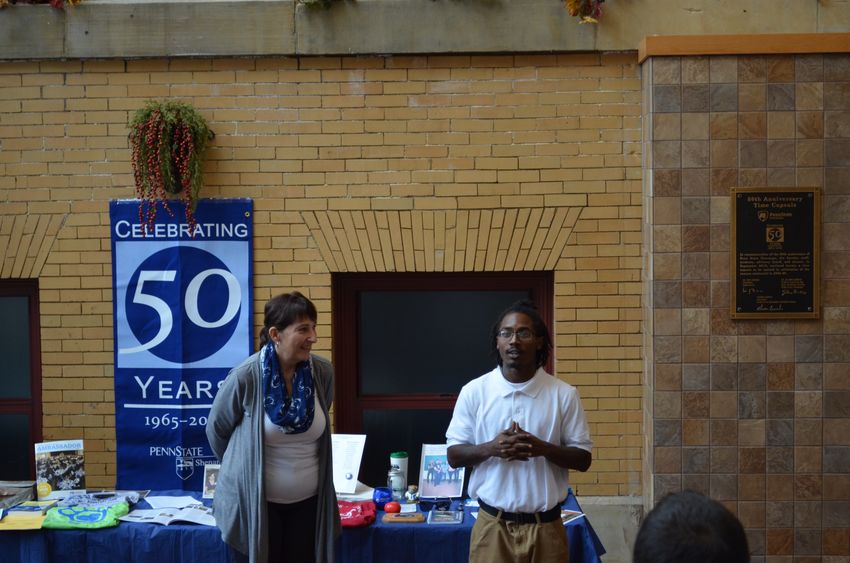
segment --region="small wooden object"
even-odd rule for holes
[[[385,513],[382,519],[382,523],[421,523],[425,521],[425,515],[420,512],[412,512],[408,513]]]

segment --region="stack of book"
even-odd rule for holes
[[[4,514],[2,520],[0,520],[0,530],[20,530],[37,529],[41,528],[43,522],[47,511],[58,503],[58,499],[42,501],[33,500],[25,501],[7,509],[3,509]]]
[[[33,514],[45,515],[47,511],[58,503],[58,499],[52,499],[50,500],[41,500],[43,501],[32,500],[26,501],[12,507],[8,511],[9,516]]]

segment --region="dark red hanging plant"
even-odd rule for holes
[[[173,213],[168,202],[170,197],[179,196],[186,204],[186,219],[190,232],[194,232],[195,222],[194,213],[199,192],[202,185],[202,158],[208,143],[214,136],[203,117],[192,107],[185,103],[168,100],[160,101],[151,100],[136,112],[130,123],[131,158],[137,197],[140,201],[139,208],[139,219],[141,224],[146,226],[145,232],[152,231],[159,203],[173,217]]]

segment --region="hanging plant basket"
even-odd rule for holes
[[[602,14],[602,4],[606,0],[565,0],[566,7],[571,16],[578,17],[581,23],[597,23]]]
[[[190,232],[194,232],[195,222],[194,213],[202,183],[202,159],[209,141],[215,137],[203,117],[189,104],[171,100],[148,100],[144,107],[136,111],[129,125],[132,162],[137,197],[140,201],[139,210],[140,223],[147,226],[145,232],[152,230],[159,203],[173,217],[173,213],[168,202],[170,197],[180,197],[186,204],[186,219]]]

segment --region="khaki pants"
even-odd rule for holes
[[[552,522],[537,524],[522,524],[505,521],[480,510],[471,534],[469,563],[499,563],[503,562],[526,563],[561,563],[568,562],[568,548],[565,528],[560,518]]]

